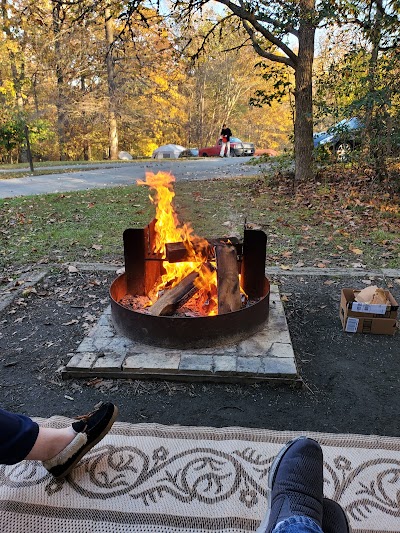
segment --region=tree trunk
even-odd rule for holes
[[[63,52],[62,45],[60,41],[63,21],[61,14],[62,7],[58,4],[55,4],[53,8],[53,31],[55,39],[54,47],[56,66],[55,66],[57,82],[57,90],[58,90],[56,106],[57,110],[57,128],[59,144],[59,160],[62,161],[66,160],[65,148],[66,142],[66,129],[65,96],[64,77],[62,56]]]
[[[295,71],[295,126],[294,130],[295,148],[295,183],[305,180],[311,180],[313,173],[313,124],[312,71],[314,56],[314,49],[315,27],[312,20],[315,4],[314,0],[301,0],[300,4],[301,12],[301,19],[299,29],[299,41],[298,60]]]
[[[25,122],[26,122],[24,115],[24,102],[22,90],[22,86],[25,78],[25,65],[21,51],[17,52],[20,56],[20,67],[18,70],[16,55],[14,51],[16,49],[12,46],[8,46],[8,53],[16,100],[16,105],[19,117]],[[3,21],[2,28],[8,40],[18,46],[11,30],[11,22],[9,18],[7,0],[1,0],[1,9]],[[20,147],[19,161],[24,163],[28,161],[27,149],[26,144]]]
[[[108,109],[109,133],[109,158],[112,160],[118,160],[118,134],[116,114],[115,89],[115,80],[114,65],[112,51],[114,41],[113,22],[110,9],[106,7],[105,12],[105,29],[107,48],[107,54],[106,59],[108,83],[109,104]]]
[[[387,178],[388,174],[387,164],[386,160],[387,156],[387,146],[386,142],[382,147],[382,142],[377,143],[377,136],[380,137],[383,133],[383,117],[386,113],[386,105],[382,103],[377,104],[374,97],[376,86],[380,44],[382,36],[382,23],[383,25],[382,15],[384,9],[382,0],[377,0],[376,3],[377,8],[370,34],[370,39],[372,46],[371,55],[368,68],[368,78],[369,100],[366,110],[365,127],[366,138],[369,151],[373,159],[375,170],[379,180],[382,181]]]

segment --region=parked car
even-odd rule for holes
[[[349,154],[360,146],[365,125],[359,118],[354,117],[350,119],[346,119],[331,127],[327,131],[314,134],[314,147],[322,146],[328,148],[331,152],[335,153],[338,160],[343,162],[347,159]],[[390,142],[390,149],[391,155],[398,155],[400,152],[400,131],[397,125],[390,125],[390,139],[387,139],[388,132],[384,129],[381,135],[376,134],[372,142],[377,144],[384,143],[389,140]]]
[[[190,157],[198,157],[199,153],[199,150],[196,148],[187,148],[182,152],[180,153],[179,158]]]
[[[235,137],[231,137],[230,142],[230,155],[238,157],[241,156],[253,156],[255,151],[254,143],[244,142],[239,139]],[[199,150],[199,155],[205,157],[210,156],[219,156],[222,142],[220,138],[214,146],[201,148]]]
[[[350,152],[354,150],[360,143],[361,131],[364,127],[362,123],[357,117],[343,120],[331,127],[326,132],[314,133],[314,147],[322,146],[327,148],[336,154],[337,159],[340,161],[345,161]]]

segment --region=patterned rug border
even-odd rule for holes
[[[108,436],[84,458],[68,478],[58,482],[36,461],[26,461],[14,466],[1,466],[0,530],[15,533],[22,531],[48,531],[52,523],[53,530],[74,533],[77,523],[96,533],[133,533],[207,533],[218,530],[228,533],[249,533],[256,530],[267,506],[266,480],[271,463],[282,445],[294,437],[305,434],[320,441],[324,452],[324,494],[341,504],[348,514],[354,533],[399,533],[400,505],[398,498],[400,487],[400,438],[387,436],[300,431],[279,431],[259,428],[227,427],[220,428],[142,423],[116,422]],[[59,416],[36,419],[41,425],[51,427],[67,427],[73,419]]]
[[[309,431],[282,431],[258,428],[237,427],[233,426],[218,428],[203,426],[164,425],[157,423],[133,423],[117,421],[109,434],[120,435],[126,435],[129,428],[129,435],[136,436],[151,436],[159,438],[166,438],[181,439],[187,437],[192,440],[196,439],[201,440],[207,439],[211,441],[234,440],[256,442],[262,442],[266,441],[277,444],[283,444],[300,435],[306,435],[318,441],[321,445],[330,446],[339,446],[372,449],[376,448],[400,452],[400,437],[396,437],[373,435],[332,433]],[[67,426],[71,423],[72,419],[60,416],[53,416],[49,418],[33,418],[41,425],[59,427]]]

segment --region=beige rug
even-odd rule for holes
[[[57,482],[37,462],[24,462],[16,466],[0,466],[0,532],[5,533],[144,533],[155,532],[198,533],[214,531],[233,533],[255,531],[266,510],[265,490],[268,470],[272,460],[283,444],[301,433],[235,428],[216,429],[212,428],[116,423],[111,433],[88,454],[67,480]],[[322,444],[325,461],[325,495],[341,503],[347,509],[354,532],[400,532],[400,438],[308,433]],[[48,420],[39,420],[40,424],[60,427],[69,423],[67,418],[54,417]]]

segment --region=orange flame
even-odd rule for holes
[[[180,225],[179,221],[172,204],[175,193],[173,189],[175,177],[169,173],[162,172],[154,173],[146,172],[146,179],[137,181],[137,185],[145,185],[155,192],[154,196],[149,196],[150,200],[155,206],[156,211],[155,234],[155,252],[166,258],[166,243],[182,242],[186,248],[189,261],[174,263],[163,261],[163,266],[165,270],[160,283],[155,290],[159,292],[168,286],[172,288],[193,271],[199,271],[199,276],[195,279],[195,284],[199,291],[196,295],[197,301],[208,315],[217,314],[217,286],[216,271],[209,272],[205,269],[199,270],[205,258],[197,251],[208,247],[208,241],[195,235],[192,227],[188,224]],[[196,243],[196,250],[192,244]]]

